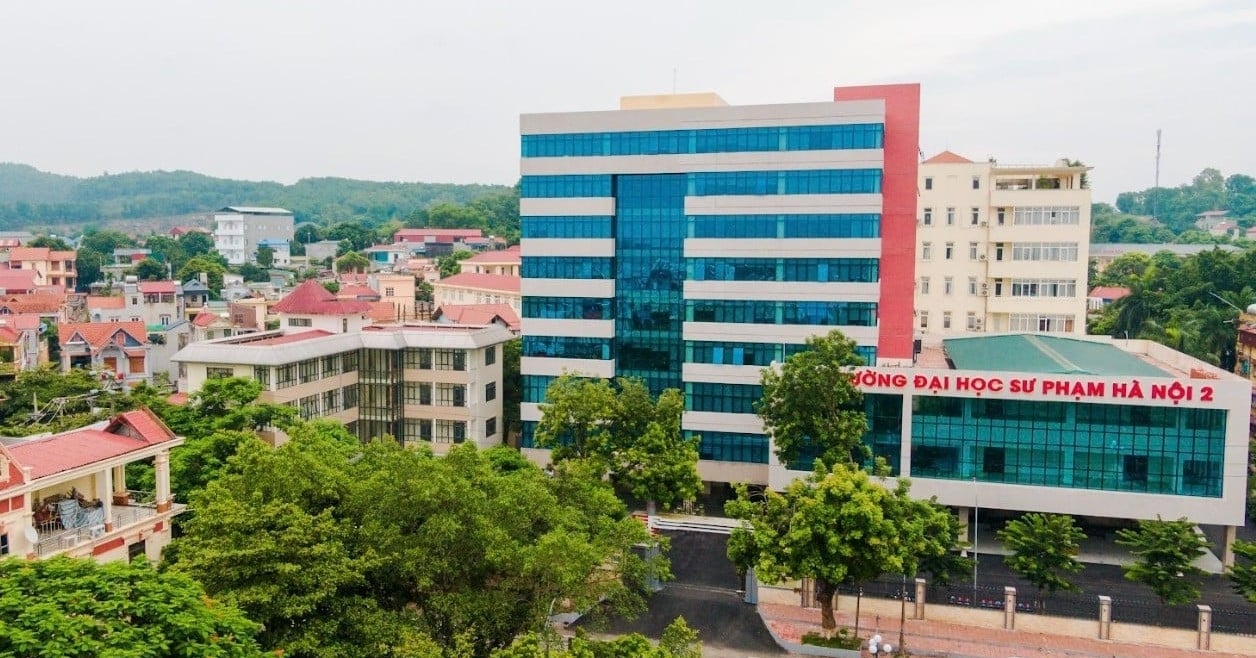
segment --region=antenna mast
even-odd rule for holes
[[[1152,218],[1158,220],[1157,204],[1158,198],[1156,191],[1160,186],[1160,170],[1161,148],[1161,129],[1156,129],[1156,136],[1155,165],[1155,171],[1154,188],[1152,198]]]

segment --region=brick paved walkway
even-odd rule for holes
[[[1030,632],[982,628],[929,620],[914,620],[908,619],[905,628],[907,650],[914,655],[954,658],[1036,658],[1049,657],[1072,658],[1108,658],[1134,656],[1142,658],[1240,658],[1253,655],[1169,648],[1161,646]],[[820,629],[820,609],[776,604],[759,604],[758,610],[774,633],[786,640],[799,642],[802,634]],[[861,615],[861,635],[868,638],[875,630],[887,641],[897,645],[899,620],[881,617],[878,622],[869,615]],[[835,616],[839,626],[854,627],[853,611],[837,609]]]

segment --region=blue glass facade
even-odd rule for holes
[[[775,361],[780,362],[789,357],[809,349],[806,344],[786,344],[698,341],[687,341],[685,359],[689,363],[699,363],[723,365],[745,365],[766,366]],[[875,364],[876,346],[856,346],[856,353],[869,365]]]
[[[880,238],[881,214],[863,213],[849,214],[802,214],[698,215],[689,217],[689,237],[696,238]]]
[[[611,175],[560,175],[526,176],[522,177],[520,187],[520,197],[525,198],[561,198],[584,197],[611,197]]]
[[[529,318],[603,320],[613,318],[611,300],[600,298],[568,297],[547,297],[529,296],[522,299],[523,317]]]
[[[760,171],[704,172],[689,174],[688,191],[690,196],[742,195],[844,194],[871,193],[881,193],[882,169],[840,169],[835,170]]]
[[[877,282],[879,278],[879,260],[870,258],[836,258],[830,259],[798,258],[689,258],[687,272],[689,280],[805,282]]]
[[[970,479],[1028,485],[1212,497],[1221,496],[1227,411],[1081,403],[927,397],[914,397],[912,421],[912,476],[948,479]]]
[[[616,177],[615,267],[616,271],[616,302],[619,320],[616,324],[616,374],[644,379],[652,393],[656,394],[667,388],[681,388],[683,302],[685,217],[686,175],[633,175]]]
[[[815,325],[836,327],[845,326],[875,326],[877,304],[872,302],[777,302],[765,300],[686,300],[685,319],[692,322]]]
[[[563,337],[530,335],[523,338],[522,347],[522,356],[531,357],[538,357],[607,360],[613,358],[612,343],[611,339],[582,337]]]
[[[883,149],[884,127],[879,123],[804,126],[732,128],[522,135],[522,157],[547,157],[648,155],[853,149]]]
[[[522,257],[521,262],[521,277],[528,278],[591,279],[609,279],[613,277],[612,263],[610,258],[585,257]]]
[[[597,238],[604,239],[612,237],[612,217],[608,216],[522,216],[521,221],[521,238]]]

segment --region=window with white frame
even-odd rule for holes
[[[969,260],[977,260],[979,253],[979,242],[968,242],[968,254]]]
[[[1013,225],[1078,225],[1080,221],[1080,208],[1076,206],[1028,206],[1013,208]]]
[[[944,295],[948,295],[948,296],[953,294],[953,277],[944,277]]]
[[[932,208],[926,207],[923,211],[922,224],[928,226],[932,225]]]
[[[1078,258],[1078,244],[1074,242],[1028,242],[1024,243],[1015,243],[1013,246],[1012,261],[1040,261],[1075,262]]]
[[[929,322],[929,311],[919,311],[919,325],[921,329],[927,329]]]
[[[921,260],[931,260],[932,248],[932,242],[922,242]]]
[[[950,226],[954,225],[955,219],[955,207],[948,207],[946,210],[946,225]]]
[[[1077,284],[1075,279],[1013,279],[1011,283],[1011,295],[1015,297],[1053,297],[1072,298],[1077,296]]]
[[[950,329],[952,324],[952,313],[948,311],[943,313],[943,329]]]
[[[1016,331],[1056,333],[1063,332],[1072,332],[1074,328],[1075,318],[1071,315],[1045,314],[1027,314],[1010,314],[1009,319],[1009,330]]]
[[[946,260],[952,260],[954,251],[954,243],[952,242],[945,243],[944,258]]]
[[[976,207],[971,207],[971,213],[970,224],[974,226],[978,225],[980,220],[980,210]]]
[[[920,282],[920,292],[925,295],[929,294],[930,290],[930,277],[921,277]]]
[[[978,282],[977,277],[968,277],[968,294],[971,296],[976,296],[978,289]]]
[[[975,312],[968,312],[966,315],[966,330],[973,331],[977,329],[977,317]]]

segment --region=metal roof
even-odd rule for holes
[[[270,340],[284,335],[282,331],[262,332],[247,335],[194,343],[179,351],[171,359],[176,362],[195,363],[277,366],[363,348],[395,350],[409,348],[475,349],[508,341],[515,337],[509,330],[498,325],[483,327],[462,327],[446,325],[372,327],[356,333],[323,335],[310,331],[308,338],[283,344],[283,349],[275,349]]]
[[[1024,372],[1040,374],[1068,374],[1083,375],[1169,377],[1173,375],[1111,344],[1085,339],[1035,334],[1009,334],[1005,335],[963,337],[943,339],[943,349],[956,370],[984,370],[1004,372]]]
[[[275,207],[261,207],[239,206],[228,206],[221,209],[219,212],[233,212],[247,214],[284,215],[293,215],[292,211],[286,209]]]

